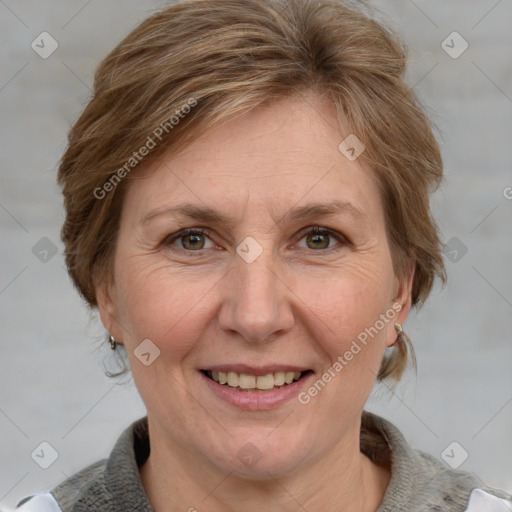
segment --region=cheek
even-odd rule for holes
[[[173,359],[179,359],[190,350],[204,329],[204,322],[212,305],[212,294],[215,282],[211,275],[193,275],[190,269],[181,272],[160,263],[152,265],[142,259],[138,262],[134,261],[129,265],[125,265],[116,274],[118,294],[118,315],[126,336],[126,343],[134,349],[143,339],[149,339],[159,347],[161,351],[172,355]]]
[[[304,311],[310,310],[306,316],[311,325],[309,326],[331,365],[341,356],[348,360],[345,373],[356,371],[358,367],[377,370],[385,347],[386,336],[393,323],[390,319],[381,320],[388,310],[395,314],[391,307],[391,287],[393,283],[391,268],[369,264],[354,266],[348,265],[333,274],[329,278],[317,279],[302,278],[296,285],[301,287],[297,294],[301,297],[306,297]]]
[[[307,403],[319,417],[325,414],[325,404],[329,404],[330,413],[336,415],[342,420],[354,412],[362,409],[373,387],[383,358],[387,331],[391,323],[382,324],[380,318],[390,307],[385,293],[377,286],[378,281],[365,282],[358,279],[345,279],[328,281],[323,291],[310,299],[310,303],[316,305],[311,309],[316,313],[308,315],[312,324],[310,328],[321,351],[324,361],[323,371],[302,395],[303,403]],[[326,425],[327,435],[337,436],[337,423]]]

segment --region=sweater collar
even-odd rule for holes
[[[415,453],[410,447],[401,433],[392,423],[370,412],[363,411],[361,427],[360,450],[377,464],[391,466],[391,478],[381,505],[377,512],[397,512],[396,503],[409,503],[416,483]],[[137,510],[143,512],[154,512],[141,481],[139,469],[149,457],[150,447],[147,416],[136,421],[121,434],[107,462],[104,478],[106,488],[114,502],[120,510]]]
[[[147,496],[140,477],[139,467],[149,458],[150,447],[147,416],[136,421],[122,433],[115,445],[107,462],[104,477],[106,488],[118,510],[136,510],[142,512],[154,512]]]

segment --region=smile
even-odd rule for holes
[[[245,373],[239,373],[231,371],[217,371],[203,370],[202,372],[209,378],[218,383],[241,391],[270,391],[279,389],[301,379],[306,374],[311,372],[309,370],[303,372],[285,371],[279,371],[257,376]]]
[[[296,368],[285,371],[275,368],[258,371],[247,372],[252,370],[244,368],[245,372],[226,371],[216,368],[209,370],[203,369],[198,372],[209,394],[228,406],[247,411],[269,411],[295,399],[304,387],[308,386],[308,381],[314,377],[313,370],[300,371]]]

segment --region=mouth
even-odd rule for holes
[[[232,371],[210,370],[202,369],[201,373],[211,380],[218,384],[237,391],[246,392],[266,393],[288,387],[294,383],[303,379],[313,373],[312,370],[298,371],[280,371],[270,372],[263,375],[257,375],[246,373],[240,373]]]

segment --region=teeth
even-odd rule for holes
[[[277,386],[281,386],[285,384],[285,373],[283,372],[277,372],[273,374],[274,380],[274,385]]]
[[[239,374],[238,374],[234,372],[228,372],[227,377],[227,384],[231,387],[238,387],[239,383]]]
[[[285,380],[286,384],[290,384],[293,380],[295,375],[294,372],[286,372],[285,375]]]
[[[258,376],[256,379],[256,388],[261,390],[265,390],[272,389],[274,386],[274,378],[273,374],[269,374],[262,376]]]
[[[239,374],[238,382],[238,386],[243,389],[252,389],[256,388],[256,377],[252,375],[243,374]]]
[[[261,390],[270,390],[282,386],[286,384],[290,384],[300,378],[302,372],[285,372],[281,371],[260,376],[256,376],[242,373],[217,371],[210,372],[211,378],[215,381],[229,386],[234,388],[238,388],[246,390],[256,389]]]

